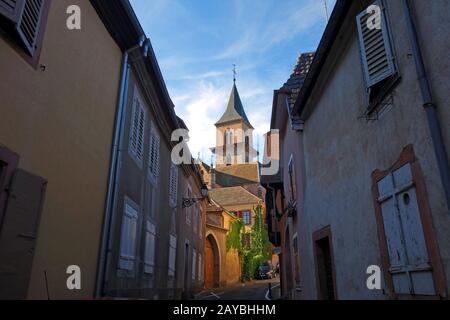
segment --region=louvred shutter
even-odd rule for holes
[[[23,10],[25,4],[25,0],[0,0],[0,14],[4,16],[14,23],[18,23],[19,19],[20,19],[20,15]]]
[[[388,26],[383,5],[381,1],[375,1],[373,5],[380,7],[380,20],[374,20],[377,13],[366,9],[357,16],[357,24],[361,56],[362,62],[367,88],[371,87],[383,80],[394,74],[396,70],[393,58],[393,54],[390,41]],[[374,27],[372,21],[379,22],[379,27]]]

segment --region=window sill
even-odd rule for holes
[[[400,82],[401,80],[401,76],[397,73],[387,80],[380,90],[375,96],[370,98],[370,101],[365,114],[368,117],[372,115],[376,112],[383,108],[385,99],[395,88]]]

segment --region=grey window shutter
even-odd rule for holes
[[[25,0],[0,0],[0,14],[4,16],[14,23],[14,25],[18,23],[25,4]]]
[[[38,37],[41,24],[44,2],[46,0],[26,0],[19,22],[17,26],[17,31],[25,47],[29,54],[33,56],[37,48]]]
[[[26,299],[36,242],[38,227],[47,183],[45,179],[33,175],[22,170],[16,170],[12,182],[0,236],[0,299]]]
[[[381,11],[380,22],[380,28],[369,28],[368,22],[373,14],[365,10],[357,16],[357,25],[363,70],[367,88],[370,88],[394,74],[396,71],[393,55],[385,10],[382,1],[375,1],[374,4],[380,7]]]
[[[43,11],[44,3],[45,0],[0,0],[0,14],[1,14],[11,21],[17,34],[28,54],[33,56],[36,51],[38,43],[38,39]]]

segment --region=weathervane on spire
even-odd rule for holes
[[[236,80],[236,74],[237,76],[236,68],[236,64],[233,64],[233,80],[235,84]]]

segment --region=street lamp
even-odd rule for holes
[[[208,197],[208,187],[205,185],[204,184],[201,188],[201,190],[202,198],[183,198],[182,201],[182,206],[183,208],[187,208],[191,206],[200,201],[201,201],[207,197]]]

